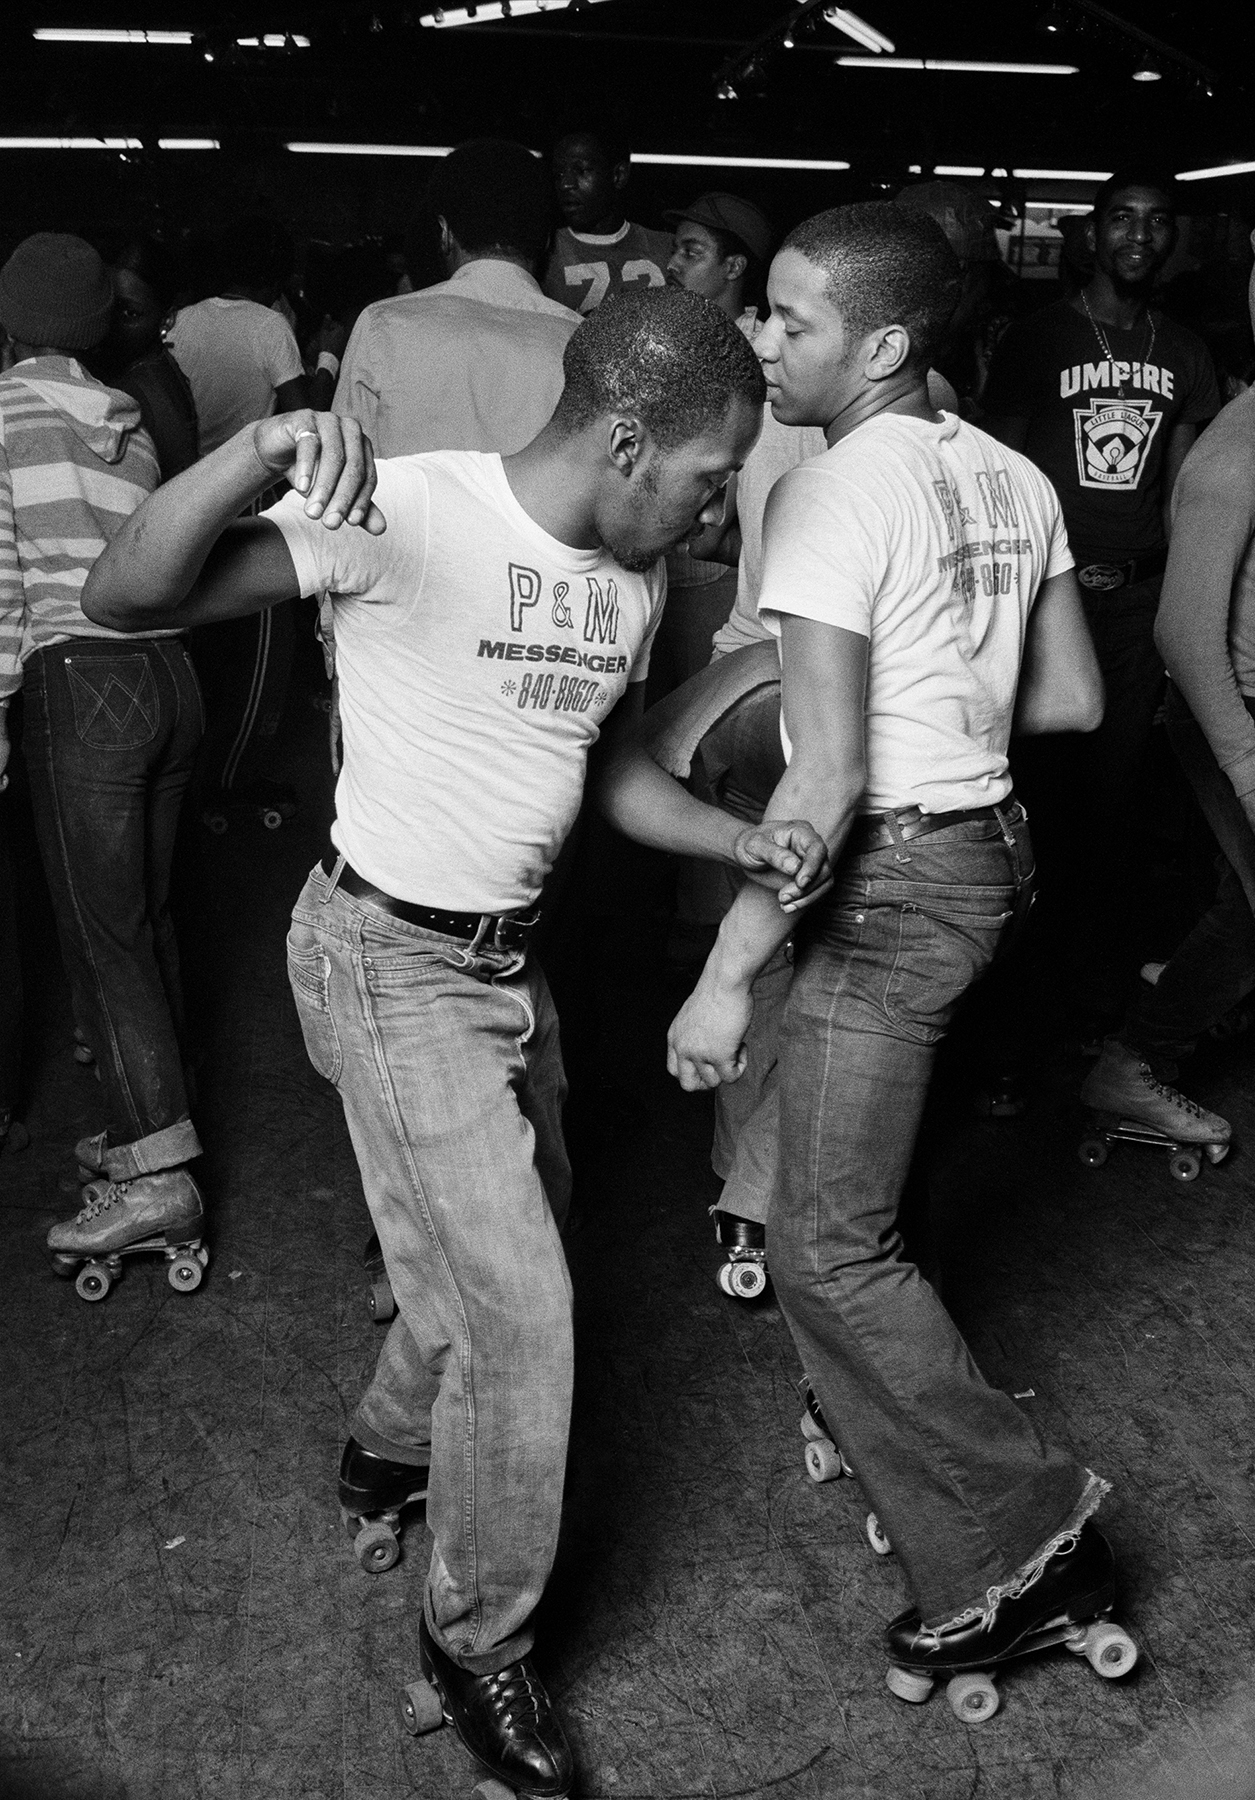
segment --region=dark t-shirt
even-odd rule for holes
[[[1089,319],[1065,299],[1011,326],[995,353],[983,404],[990,417],[1025,417],[1029,423],[1026,452],[1058,490],[1071,546],[1079,564],[1099,560],[1124,561],[1153,551],[1163,544],[1164,456],[1171,429],[1179,423],[1207,421],[1221,409],[1211,358],[1199,337],[1157,312],[1131,331],[1099,325],[1111,348],[1114,370]]]
[[[163,482],[193,465],[198,457],[198,430],[196,410],[190,386],[181,368],[167,349],[161,347],[131,365],[112,385],[130,395],[140,407],[142,424],[154,441]]]

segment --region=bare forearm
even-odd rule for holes
[[[170,611],[190,593],[214,544],[247,504],[275,482],[277,472],[262,462],[255,451],[254,427],[248,426],[218,450],[152,493],[115,535],[93,567],[83,592],[83,611],[95,622],[116,629],[134,628]]]
[[[616,828],[642,845],[676,854],[736,864],[734,845],[743,824],[728,814],[693,797],[679,782],[662,770],[643,750],[631,749],[611,761],[598,784],[597,801],[604,815]]]

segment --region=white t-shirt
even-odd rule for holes
[[[1073,566],[1057,498],[1048,480],[1029,461],[950,413],[938,423],[895,414],[878,414],[815,459],[780,477],[767,504],[760,613],[778,636],[781,613],[808,618],[869,638],[866,714],[867,786],[861,811],[872,812],[915,805],[930,813],[996,804],[1011,791],[1006,753],[1029,615],[1041,582]]]
[[[496,454],[442,451],[380,461],[375,499],[388,524],[380,538],[350,527],[331,532],[304,515],[302,498],[293,491],[265,514],[284,534],[304,595],[331,591],[345,748],[331,839],[358,874],[394,897],[443,909],[496,914],[532,904],[580,806],[588,750],[628,683],[644,680],[666,589],[662,564],[644,575],[627,573],[603,550],[577,550],[550,537],[517,502]]]
[[[199,452],[202,457],[221,446],[244,426],[269,416],[275,410],[275,388],[305,373],[293,330],[280,313],[250,300],[214,297],[180,309],[168,334],[168,344],[192,387],[199,426]]]

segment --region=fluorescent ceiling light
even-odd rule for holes
[[[481,4],[452,7],[438,7],[420,16],[420,24],[425,27],[445,28],[485,22],[495,22],[503,18],[523,16],[565,10],[573,0],[481,0]],[[601,4],[604,0],[585,0],[585,4]]]
[[[892,53],[895,49],[895,44],[856,14],[842,7],[834,6],[825,10],[823,16],[828,23],[856,42],[875,53]]]
[[[309,154],[363,156],[422,157],[434,158],[447,156],[452,146],[440,146],[391,144],[363,144],[328,142],[288,142],[283,147],[290,152]]]
[[[839,66],[853,68],[994,74],[1057,75],[1072,75],[1080,72],[1076,65],[955,60],[951,59],[924,59],[903,57],[842,55],[836,59]]]
[[[1014,168],[1011,173],[1016,179],[1031,180],[1063,180],[1093,182],[1102,182],[1110,179],[1111,171],[1076,170],[1063,169]]]
[[[163,150],[180,151],[197,151],[216,150],[220,148],[220,141],[212,138],[159,138],[158,147]]]
[[[941,176],[966,177],[982,177],[985,172],[983,166],[954,165],[934,165],[933,170],[934,175]]]
[[[19,150],[97,150],[114,151],[139,150],[143,147],[140,139],[129,137],[106,138],[92,137],[64,137],[6,136],[0,138],[0,149]]]
[[[1231,163],[1187,171],[1178,172],[1177,179],[1184,181],[1192,181],[1209,179],[1255,172],[1255,161]]]
[[[65,28],[39,28],[32,33],[36,40],[44,42],[110,44],[135,44],[189,46],[194,39],[191,31],[111,29],[69,27]]]
[[[1081,216],[1088,215],[1092,209],[1088,204],[1066,201],[1027,201],[1025,205],[1026,212],[1057,216],[1062,215]]]
[[[630,159],[633,164],[650,165],[770,169],[803,171],[834,172],[850,170],[851,165],[848,161],[832,160],[725,156],[675,153],[652,153],[632,152]]]
[[[283,49],[290,44],[297,48],[310,48],[310,39],[304,35],[272,33],[260,38],[256,37],[242,37],[235,40],[240,48],[266,48]]]

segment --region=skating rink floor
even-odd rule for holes
[[[855,1482],[813,1486],[803,1467],[797,1360],[778,1308],[731,1301],[715,1287],[709,1099],[684,1096],[664,1075],[663,1032],[677,999],[650,922],[619,921],[593,960],[602,1030],[587,1076],[604,1101],[569,1246],[578,1306],[578,1394],[560,1561],[543,1608],[539,1659],[575,1746],[580,1800],[1039,1800],[1234,1800],[1255,1794],[1255,1283],[1255,1034],[1209,1050],[1190,1075],[1193,1092],[1234,1121],[1235,1154],[1189,1187],[1171,1180],[1161,1154],[1120,1145],[1101,1171],[1078,1162],[1080,1061],[1062,1055],[1039,1070],[1024,1118],[985,1121],[957,1104],[930,1177],[945,1296],[989,1378],[1016,1395],[1043,1428],[1116,1484],[1100,1519],[1120,1558],[1120,1614],[1142,1650],[1132,1677],[1110,1684],[1061,1650],[1008,1669],[1000,1713],[976,1729],[958,1723],[940,1693],[916,1709],[887,1693],[878,1633],[902,1602],[899,1570],[869,1551]],[[369,1226],[338,1101],[306,1064],[283,969],[285,915],[323,841],[328,802],[315,713],[299,708],[293,766],[306,797],[301,818],[277,835],[241,821],[222,839],[195,831],[184,912],[190,990],[205,1041],[199,1108],[213,1260],[199,1292],[174,1294],[157,1259],[132,1257],[106,1302],[90,1306],[51,1274],[42,1246],[49,1223],[75,1209],[74,1139],[102,1122],[95,1079],[70,1057],[71,1017],[36,894],[28,921],[34,977],[32,1148],[0,1159],[4,1474],[0,1793],[8,1800],[439,1800],[470,1795],[478,1774],[450,1731],[412,1741],[396,1722],[397,1689],[417,1674],[416,1625],[427,1554],[421,1516],[409,1518],[400,1565],[375,1578],[359,1569],[339,1522],[334,1479],[346,1422],[381,1339],[367,1312],[360,1254]]]

